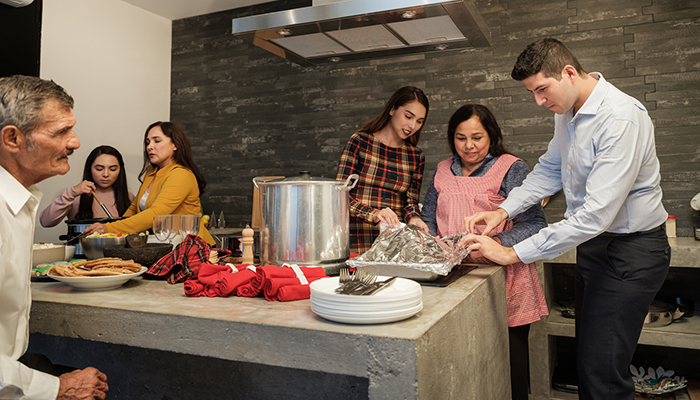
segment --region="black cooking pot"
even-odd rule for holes
[[[95,223],[104,223],[113,222],[119,220],[124,219],[124,217],[120,217],[116,218],[99,218],[79,220],[66,220],[65,222],[67,225],[68,230],[66,235],[59,236],[59,241],[68,241],[76,237],[81,234],[83,230]],[[75,243],[76,248],[75,257],[79,258],[84,257],[84,253],[80,248],[79,243]]]

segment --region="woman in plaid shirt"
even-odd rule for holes
[[[366,123],[351,136],[342,153],[336,179],[345,180],[350,174],[358,174],[360,178],[356,186],[350,192],[350,231],[351,251],[359,253],[367,251],[379,233],[379,222],[385,222],[390,225],[398,225],[401,221],[416,225],[428,233],[428,227],[421,219],[418,203],[424,168],[425,157],[417,146],[429,109],[429,102],[422,90],[411,86],[399,88],[390,98],[379,115]]]

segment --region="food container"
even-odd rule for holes
[[[59,236],[59,240],[64,241],[68,241],[78,236],[85,229],[90,226],[94,223],[106,223],[116,221],[124,218],[120,217],[118,218],[100,218],[81,220],[66,220],[67,230],[67,234]],[[74,257],[79,258],[84,258],[85,255],[79,243],[69,243],[71,244],[75,244],[76,246]]]
[[[263,264],[277,264],[292,263],[308,265],[336,264],[341,263],[349,257],[349,207],[348,193],[357,183],[360,177],[354,173],[345,181],[310,176],[307,172],[297,177],[292,177],[267,181],[257,178],[253,179],[254,185],[260,189],[262,202],[259,255]]]
[[[48,264],[59,261],[64,261],[66,254],[65,245],[58,245],[50,244],[43,248],[33,248],[32,253],[32,266],[33,268],[40,264]],[[38,245],[34,245],[35,247]]]
[[[65,246],[64,259],[66,261],[71,261],[74,257],[76,249],[76,245],[67,245]]]
[[[119,237],[84,237],[80,238],[80,246],[88,259],[104,258],[104,248],[108,246],[124,246],[126,243],[126,236]]]

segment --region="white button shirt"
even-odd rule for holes
[[[593,91],[576,115],[570,110],[564,114],[555,116],[555,132],[546,152],[520,187],[514,189],[500,207],[507,211],[510,218],[522,212],[541,199],[563,189],[567,206],[565,219],[539,231],[539,233],[514,246],[515,251],[523,262],[529,263],[539,259],[551,259],[604,232],[625,233],[644,231],[660,226],[669,216],[662,205],[662,191],[660,187],[660,166],[655,149],[654,127],[646,109],[640,102],[611,85],[597,72],[590,76],[598,81]]]
[[[30,186],[29,191],[0,165],[0,399],[55,400],[58,394],[59,381],[57,377],[31,369],[17,361],[24,353],[28,347],[29,329],[28,324],[31,305],[31,287],[30,282],[31,258],[36,216],[42,194],[36,186]]]

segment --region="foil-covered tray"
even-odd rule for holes
[[[375,240],[369,250],[359,256],[346,261],[346,265],[367,270],[384,275],[397,276],[418,280],[430,281],[446,275],[470,253],[467,249],[458,244],[464,233],[436,239],[413,225],[402,224],[396,227],[385,227]]]

